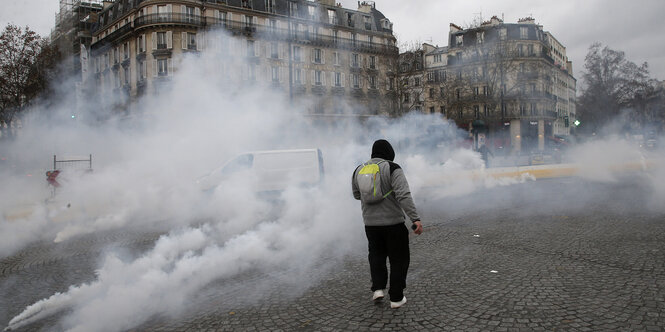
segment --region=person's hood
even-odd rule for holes
[[[381,139],[376,141],[373,143],[371,158],[380,158],[391,161],[394,161],[395,153],[390,143],[385,140]]]

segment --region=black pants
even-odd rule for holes
[[[410,255],[408,239],[408,230],[404,223],[388,226],[365,226],[366,235],[368,240],[369,254],[368,256],[369,260],[372,283],[372,291],[386,288],[388,277],[386,262],[387,257],[390,263],[390,286],[389,290],[390,300],[394,302],[401,301],[403,297],[403,291],[406,286],[406,281],[407,273],[410,261]]]

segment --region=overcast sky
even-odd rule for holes
[[[532,16],[547,31],[551,32],[567,49],[567,55],[573,63],[576,78],[581,82],[581,73],[588,48],[593,42],[599,42],[612,48],[626,52],[627,58],[636,63],[649,62],[651,76],[661,80],[665,80],[665,0],[562,0],[556,1],[544,0],[375,0],[376,8],[394,23],[394,32],[401,43],[418,41],[431,43],[435,45],[446,46],[450,22],[463,26],[468,25],[480,14],[485,21],[494,15],[503,16],[506,23],[515,23],[521,17]],[[54,16],[58,9],[59,0],[0,0],[0,23],[3,28],[9,21],[22,26],[28,25],[41,35],[47,36],[54,25]],[[357,0],[336,0],[347,8],[357,9]]]

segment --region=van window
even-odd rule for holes
[[[237,157],[228,163],[223,169],[221,173],[225,175],[229,175],[242,170],[246,170],[251,168],[253,164],[253,159],[254,159],[252,154],[244,154]]]

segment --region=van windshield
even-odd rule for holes
[[[243,154],[228,162],[224,167],[221,173],[225,175],[229,175],[242,170],[246,170],[251,168],[253,164],[253,159],[254,159],[252,154]]]

